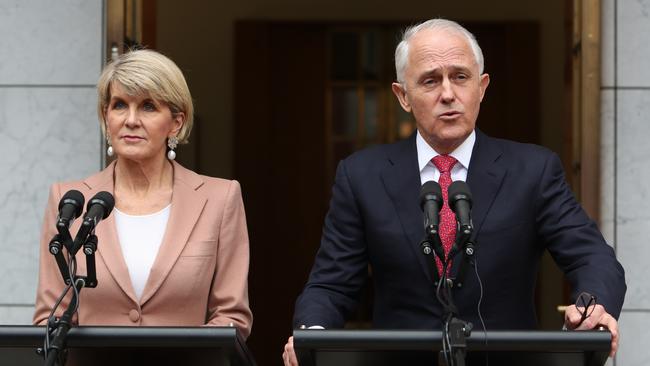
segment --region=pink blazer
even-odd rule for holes
[[[136,298],[119,243],[113,214],[97,225],[98,249],[95,257],[98,287],[82,289],[77,321],[81,325],[164,326],[235,325],[246,338],[250,334],[252,319],[248,298],[247,280],[249,265],[249,242],[239,182],[199,175],[173,162],[174,174],[172,201],[169,219],[162,243],[146,283],[141,299]],[[49,242],[56,232],[55,223],[60,197],[70,189],[76,189],[83,193],[87,201],[98,192],[103,190],[113,193],[114,162],[104,170],[82,181],[54,184],[51,188],[41,236],[39,280],[33,324],[44,324],[57,298],[61,294],[64,284],[54,258],[48,251]],[[86,260],[81,249],[77,254],[78,274],[86,274]],[[77,219],[70,230],[73,237],[77,233],[81,219]],[[69,295],[56,312],[59,317],[68,305]]]

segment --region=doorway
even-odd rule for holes
[[[235,25],[235,98],[234,175],[242,184],[249,228],[252,255],[249,281],[251,302],[256,319],[256,329],[249,342],[258,357],[271,359],[285,340],[279,334],[290,335],[294,302],[306,280],[320,242],[321,228],[328,204],[335,169],[340,160],[355,151],[375,144],[388,143],[408,137],[414,130],[415,123],[411,115],[402,111],[392,93],[391,84],[394,79],[393,52],[406,22],[321,22],[241,21]],[[540,144],[540,101],[538,89],[530,86],[539,85],[539,27],[533,22],[478,23],[464,23],[479,38],[492,81],[482,104],[478,127],[490,136]],[[356,316],[346,324],[352,328],[369,327],[371,321],[372,287],[367,285]],[[255,108],[251,108],[251,98],[255,98]],[[255,94],[251,95],[251,85],[255,86]]]
[[[249,343],[260,364],[279,364],[282,345],[290,333],[293,304],[305,281],[318,245],[336,163],[352,151],[377,143],[391,142],[408,134],[412,128],[411,117],[402,113],[389,89],[393,76],[392,54],[399,29],[414,20],[368,21],[313,20],[316,16],[296,17],[293,10],[282,10],[284,5],[293,6],[291,0],[257,13],[248,2],[228,4],[196,2],[181,3],[151,0],[107,1],[107,5],[141,3],[147,10],[136,16],[121,15],[121,24],[109,10],[107,26],[123,27],[123,33],[113,39],[124,40],[128,29],[142,29],[141,35],[130,38],[169,55],[184,71],[196,100],[198,114],[205,116],[205,122],[197,121],[191,145],[181,147],[178,160],[200,173],[236,179],[242,183],[251,240],[250,297],[255,316],[255,325]],[[493,77],[477,126],[490,135],[546,145],[562,155],[569,181],[582,176],[585,183],[583,166],[594,163],[586,160],[574,141],[582,141],[582,130],[597,128],[597,118],[573,128],[577,117],[573,111],[584,103],[575,99],[575,87],[589,88],[580,82],[575,63],[583,59],[574,46],[580,42],[583,26],[576,28],[577,19],[582,17],[578,2],[561,2],[563,36],[549,40],[540,21],[526,20],[530,15],[517,15],[518,21],[503,20],[513,15],[472,15],[477,21],[461,22],[476,33],[486,55],[486,69]],[[554,306],[566,302],[567,287],[551,260],[546,258],[541,270],[539,292],[541,325],[556,328],[560,317]],[[530,72],[545,69],[544,46],[550,42],[561,42],[565,57],[563,89],[555,87],[552,103],[537,87],[526,87],[525,99],[520,86],[545,84],[544,72]],[[550,127],[544,115],[552,108],[561,108],[561,121]],[[444,9],[428,12],[456,19],[469,10]],[[371,314],[362,307],[356,317],[356,326],[365,326]],[[144,22],[155,26],[126,28],[126,21]],[[216,64],[210,62],[216,52],[224,55]],[[599,24],[593,14],[585,24]],[[548,135],[557,135],[558,142],[549,143]],[[508,8],[526,7],[515,1]],[[231,126],[224,129],[214,129],[213,124]],[[170,32],[178,33],[176,40],[170,40]],[[581,143],[586,149],[599,145]],[[590,105],[587,110],[598,110],[599,106]],[[223,68],[223,73],[216,74],[214,68]],[[592,3],[587,9],[600,8]]]

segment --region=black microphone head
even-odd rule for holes
[[[85,199],[82,193],[77,190],[70,190],[64,194],[64,195],[61,199],[58,206],[59,212],[66,205],[72,205],[74,208],[74,219],[78,218],[81,214],[83,210]]]
[[[451,183],[448,189],[448,202],[451,209],[455,211],[455,203],[460,200],[464,200],[468,202],[470,209],[472,206],[472,197],[471,192],[469,186],[466,182],[458,180]]]
[[[114,207],[115,203],[113,195],[111,193],[104,191],[100,191],[91,198],[88,203],[87,207],[87,211],[89,211],[91,207],[96,204],[99,204],[104,207],[102,220],[108,217]]]
[[[433,181],[427,181],[422,185],[419,198],[420,202],[420,207],[423,209],[425,202],[430,201],[428,200],[433,200],[438,203],[438,209],[442,208],[443,200],[442,191],[440,186],[437,182]]]

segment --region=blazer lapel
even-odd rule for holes
[[[111,214],[96,227],[96,234],[100,239],[97,252],[98,256],[102,259],[111,275],[118,285],[134,302],[138,302],[130,278],[127,266],[124,259],[116,229],[114,214]],[[115,162],[112,162],[108,167],[98,174],[91,176],[84,182],[88,187],[93,195],[100,191],[106,191],[112,194],[114,193],[114,176]],[[98,277],[98,282],[101,286],[102,279]]]
[[[424,234],[423,223],[423,217],[418,200],[421,184],[420,174],[417,161],[417,152],[414,133],[410,138],[392,145],[388,155],[388,163],[381,174],[385,188],[395,208],[406,238],[408,246],[413,252],[426,276],[431,280],[431,269],[429,261],[433,261],[433,257],[423,255],[420,246]]]
[[[203,180],[199,175],[184,168],[174,161],[174,179],[171,209],[165,234],[157,256],[152,267],[140,301],[141,305],[145,304],[158,290],[170,272],[185,246],[192,231],[207,201],[207,197],[197,190],[203,184]]]
[[[495,140],[476,130],[477,134],[477,139],[473,150],[469,168],[467,182],[471,189],[473,198],[472,217],[474,225],[474,239],[479,234],[483,224],[501,186],[507,170],[501,162],[502,150]]]

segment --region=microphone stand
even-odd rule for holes
[[[73,295],[68,306],[68,307],[61,317],[52,323],[51,325],[48,319],[48,331],[53,338],[47,351],[47,358],[45,364],[46,366],[63,365],[66,363],[65,343],[69,329],[72,327],[72,319],[78,303],[77,295],[76,297],[74,292]],[[77,278],[74,285],[78,294],[85,285],[85,282],[83,278]]]
[[[453,300],[452,292],[453,284],[453,280],[449,278],[446,272],[448,262],[443,266],[444,271],[441,277],[441,282],[438,288],[438,292],[442,289],[445,299],[443,302],[439,293],[437,293],[444,310],[444,320],[442,328],[443,349],[441,352],[442,359],[439,359],[439,364],[449,366],[465,366],[465,360],[467,348],[466,338],[471,335],[472,325],[471,323],[458,318],[458,310]]]
[[[453,279],[449,278],[448,273],[449,258],[454,256],[454,249],[450,251],[448,258],[440,251],[436,250],[440,240],[436,231],[433,235],[429,235],[422,243],[423,254],[430,255],[433,251],[438,256],[443,264],[443,270],[437,283],[436,295],[443,308],[444,313],[442,330],[443,348],[440,352],[439,359],[439,364],[447,366],[465,366],[465,360],[467,348],[466,338],[471,335],[472,325],[471,323],[458,318],[458,310],[453,300],[452,290],[455,285]],[[473,256],[475,252],[473,243],[469,240],[470,236],[465,232],[456,236],[456,242],[452,248],[461,248],[463,253],[463,261],[468,261]],[[459,282],[455,287],[461,287],[463,282]]]
[[[48,319],[47,330],[52,339],[47,350],[38,349],[37,353],[47,355],[45,366],[52,366],[56,365],[63,366],[66,361],[66,340],[68,332],[73,324],[73,316],[77,309],[79,301],[78,296],[82,288],[93,288],[97,286],[95,259],[95,253],[99,242],[93,231],[85,240],[83,244],[83,251],[86,257],[86,263],[87,271],[86,276],[78,276],[74,273],[70,273],[68,266],[63,257],[62,251],[61,240],[67,249],[71,257],[75,257],[76,251],[80,248],[73,248],[69,240],[61,239],[61,236],[57,233],[50,243],[50,253],[54,255],[65,283],[69,285],[73,278],[74,282],[75,291],[73,291],[70,303],[60,319]]]

